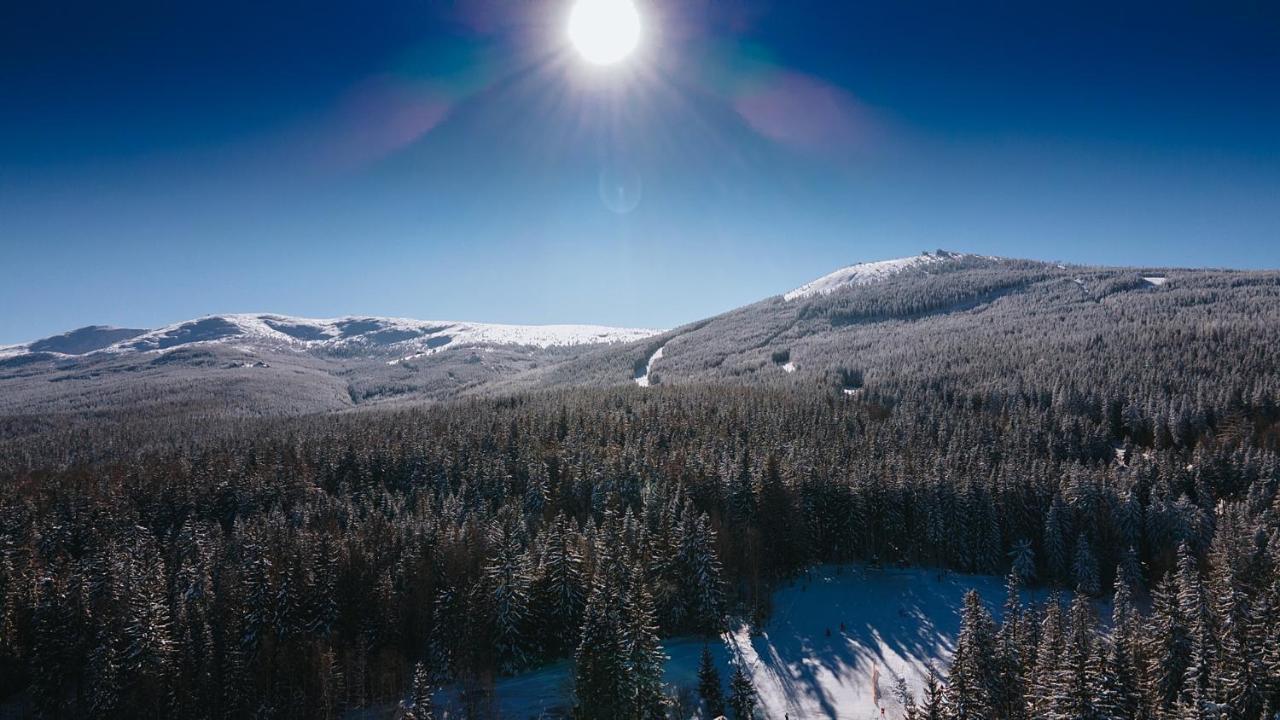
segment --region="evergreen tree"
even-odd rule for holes
[[[1096,596],[1101,592],[1098,565],[1091,546],[1086,537],[1082,532],[1077,540],[1073,564],[1073,575],[1077,592],[1090,596]]]
[[[405,720],[434,720],[433,701],[434,689],[431,679],[431,674],[423,663],[419,662],[415,665],[411,685],[411,695],[406,709]]]
[[[634,567],[623,611],[625,615],[625,626],[623,630],[623,643],[627,658],[627,670],[634,693],[631,710],[628,716],[641,720],[665,720],[666,712],[662,681],[666,656],[658,640],[657,628],[652,599],[645,584],[642,567],[638,562]]]
[[[750,678],[745,671],[743,660],[738,659],[734,664],[734,670],[730,679],[730,695],[728,703],[733,713],[735,720],[750,720],[754,718],[757,701],[756,691]]]
[[[1183,681],[1190,663],[1190,640],[1186,621],[1178,603],[1178,590],[1173,575],[1167,575],[1152,592],[1152,608],[1145,632],[1147,646],[1144,652],[1148,660],[1146,684],[1150,690],[1150,706],[1157,715],[1169,716],[1174,710],[1182,690]]]
[[[698,673],[698,692],[710,717],[716,717],[724,714],[725,709],[720,676],[709,647],[704,644],[700,657]]]
[[[608,578],[608,567],[599,566],[593,576],[592,587],[586,603],[583,624],[575,660],[575,716],[581,718],[605,718],[626,717],[632,705],[628,672],[628,659],[623,635],[622,608],[615,588]],[[603,563],[612,562],[611,558],[605,557]]]
[[[1139,622],[1131,600],[1130,583],[1125,579],[1123,570],[1118,569],[1114,588],[1110,642],[1106,646],[1106,657],[1097,690],[1097,703],[1101,715],[1108,720],[1134,720],[1137,716],[1141,700],[1139,685],[1141,677],[1138,654],[1139,636]]]
[[[499,553],[484,571],[487,595],[486,602],[492,622],[493,644],[496,650],[500,669],[508,673],[516,672],[527,664],[529,657],[529,649],[526,623],[528,614],[530,577],[523,554],[513,538],[507,538],[499,544]]]
[[[934,666],[930,663],[927,667],[927,672],[925,690],[919,716],[919,720],[945,720],[946,716],[945,689],[939,681]]]
[[[1177,600],[1181,614],[1186,623],[1188,644],[1187,660],[1179,703],[1185,716],[1198,717],[1207,713],[1212,700],[1213,657],[1216,647],[1207,599],[1197,561],[1186,542],[1179,547],[1177,573],[1178,595]]]
[[[994,623],[976,591],[971,590],[965,595],[960,627],[946,695],[950,718],[954,720],[982,720],[993,717],[995,713],[995,691],[998,675],[992,655],[995,638]]]
[[[1057,693],[1056,679],[1058,675],[1059,665],[1065,649],[1065,632],[1060,599],[1055,594],[1050,596],[1046,603],[1041,624],[1032,670],[1028,678],[1028,703],[1030,716],[1035,718],[1047,717],[1053,712]]]
[[[538,574],[531,590],[532,601],[535,608],[532,613],[539,626],[537,634],[545,653],[553,658],[573,648],[572,640],[567,638],[565,628],[577,628],[581,626],[584,597],[583,560],[576,544],[576,538],[564,514],[558,514],[544,534],[542,559]]]
[[[1051,680],[1051,699],[1046,717],[1050,720],[1094,720],[1101,717],[1094,698],[1099,689],[1096,683],[1099,663],[1095,638],[1095,624],[1092,612],[1084,595],[1078,593],[1073,600],[1069,614],[1069,630],[1066,638],[1063,656]]]

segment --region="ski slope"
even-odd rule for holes
[[[643,374],[633,379],[639,387],[650,387],[651,382],[650,377],[655,362],[662,358],[665,345],[663,345],[654,352],[648,360]]]
[[[757,636],[743,626],[711,644],[727,694],[731,656],[745,662],[760,697],[760,718],[799,719],[827,718],[868,720],[881,717],[881,708],[892,718],[902,708],[893,696],[895,676],[902,675],[918,698],[930,662],[944,672],[954,647],[965,592],[975,588],[996,617],[1005,596],[1002,577],[972,576],[921,569],[873,569],[860,566],[823,566],[776,592],[773,617]],[[571,707],[572,663],[562,662],[496,682],[490,716],[511,719],[567,717]],[[685,637],[666,640],[666,680],[670,689],[696,688],[698,659],[704,641]],[[454,694],[443,690],[438,696],[440,718],[461,718]]]

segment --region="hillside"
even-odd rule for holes
[[[517,326],[362,317],[316,320],[268,314],[212,316],[149,331],[91,327],[0,351],[0,417],[29,419],[9,422],[28,429],[55,414],[66,419],[147,411],[153,417],[166,414],[295,415],[554,388],[635,384],[647,387],[711,382],[899,397],[913,393],[922,378],[950,392],[1063,393],[1086,398],[1097,384],[1125,386],[1128,402],[1165,410],[1177,391],[1168,378],[1190,383],[1220,374],[1221,348],[1232,347],[1235,379],[1216,387],[1251,396],[1277,383],[1276,367],[1265,355],[1280,339],[1280,272],[1086,267],[940,251],[913,257],[857,264],[836,271],[784,294],[664,332],[585,326]]]

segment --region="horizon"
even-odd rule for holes
[[[376,313],[352,313],[330,316],[310,316],[270,310],[220,312],[208,312],[197,315],[172,319],[155,325],[122,325],[107,323],[89,323],[22,340],[0,342],[0,347],[19,346],[51,337],[91,328],[114,329],[141,329],[153,331],[201,318],[243,316],[277,316],[285,318],[314,321],[330,321],[367,318],[421,322],[450,322],[497,326],[528,327],[567,327],[578,326],[607,328],[621,330],[643,330],[661,334],[707,318],[717,316],[743,306],[734,306],[715,311],[707,315],[690,317],[672,325],[625,326],[602,323],[575,322],[571,319],[541,323],[513,323],[479,318],[410,317]],[[989,256],[1000,260],[1023,260],[1048,264],[1063,263],[1069,268],[1128,269],[1154,271],[1217,271],[1236,272],[1280,270],[1270,267],[1189,266],[1167,265],[1108,265],[1068,262],[1059,258],[1044,258]],[[744,304],[750,304],[781,296],[806,284],[854,266],[938,253],[966,256],[978,254],[962,250],[939,248],[893,258],[875,258],[839,266],[821,274],[814,276],[804,283],[756,298]]]
[[[0,319],[0,344],[22,343],[94,324],[152,328],[220,312],[250,310],[304,317],[379,316],[499,323],[671,328],[773,296],[852,263],[916,255],[922,248],[959,247],[970,253],[1101,266],[1278,268],[1280,258],[1280,97],[1261,91],[1280,78],[1280,9],[1241,2],[1214,9],[1141,3],[1009,8],[993,0],[958,7],[945,4],[701,3],[637,0],[640,37],[631,55],[605,67],[566,32],[570,3],[469,0],[426,6],[405,0],[357,10],[325,1],[302,8],[234,2],[213,8],[173,8],[131,0],[111,7],[23,6],[0,33],[12,61],[0,63],[6,98],[0,114],[0,304],[15,309]]]

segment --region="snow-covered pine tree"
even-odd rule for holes
[[[992,701],[997,715],[1006,720],[1019,720],[1025,716],[1025,691],[1023,679],[1026,672],[1024,665],[1023,648],[1027,633],[1026,626],[1029,620],[1021,601],[1021,576],[1016,567],[1008,576],[1006,582],[1006,599],[1003,609],[1002,623],[996,635],[995,648],[996,675]]]
[[[575,659],[575,717],[586,720],[624,717],[631,706],[630,700],[627,656],[622,629],[622,609],[616,588],[610,579],[611,557],[599,558],[585,607],[583,623]],[[607,545],[600,549],[607,552]]]
[[[1024,539],[1018,541],[1010,553],[1012,567],[1011,571],[1012,579],[1020,586],[1026,586],[1033,582],[1036,577],[1034,552],[1031,541]]]
[[[1217,528],[1208,553],[1209,575],[1205,590],[1209,598],[1217,648],[1212,679],[1212,692],[1215,702],[1229,708],[1233,717],[1258,717],[1266,698],[1266,673],[1264,661],[1266,638],[1257,634],[1253,606],[1262,602],[1266,593],[1256,592],[1258,580],[1265,580],[1265,570],[1255,561],[1259,556],[1246,550],[1251,539],[1255,548],[1262,547],[1261,538],[1249,538],[1243,505],[1223,502],[1218,509]]]
[[[1093,720],[1100,717],[1094,698],[1098,689],[1095,685],[1099,661],[1095,642],[1096,624],[1092,610],[1085,595],[1079,593],[1074,596],[1069,613],[1069,627],[1066,637],[1063,654],[1051,681],[1051,700],[1048,711],[1043,717],[1047,720]]]
[[[405,715],[403,720],[434,720],[433,701],[434,688],[431,678],[431,674],[423,662],[417,662],[414,667],[411,686],[411,692]]]
[[[1171,573],[1167,574],[1156,586],[1151,594],[1152,608],[1143,633],[1147,643],[1143,653],[1147,657],[1146,679],[1145,684],[1150,692],[1149,705],[1153,712],[1169,716],[1174,710],[1181,692],[1185,674],[1190,662],[1190,644],[1186,622],[1179,606],[1177,585]]]
[[[995,711],[993,690],[997,681],[997,674],[992,650],[995,643],[994,623],[976,591],[970,590],[965,594],[960,627],[948,682],[946,698],[950,717],[954,720],[981,720],[994,716]]]
[[[1086,535],[1082,533],[1078,536],[1073,559],[1073,576],[1076,592],[1092,597],[1098,595],[1101,590],[1098,564],[1091,545]]]
[[[938,679],[937,673],[932,663],[927,666],[926,682],[918,719],[923,720],[945,720],[947,708],[945,701],[945,688]]]
[[[524,555],[514,538],[506,537],[499,543],[498,554],[484,569],[486,600],[492,621],[493,642],[500,669],[507,673],[515,672],[527,665],[530,649],[527,636],[527,622],[529,602],[530,575]]]
[[[535,611],[531,614],[539,626],[536,633],[547,656],[558,657],[574,649],[572,634],[564,631],[568,628],[576,629],[581,626],[584,597],[583,560],[577,546],[578,539],[562,512],[548,526],[543,534],[541,563],[531,590],[531,598]]]
[[[699,515],[687,508],[682,519],[679,556],[684,568],[682,585],[690,600],[691,610],[689,614],[695,631],[709,635],[717,633],[724,625],[724,600],[720,565],[715,547],[715,532],[711,529],[709,517],[704,513]]]
[[[1106,653],[1097,687],[1097,704],[1102,716],[1108,720],[1135,720],[1141,703],[1140,685],[1141,675],[1138,655],[1139,633],[1139,619],[1132,603],[1130,585],[1122,568],[1118,566],[1114,588],[1110,640],[1105,646]]]
[[[647,589],[642,564],[636,563],[633,568],[624,609],[623,645],[627,656],[627,670],[634,693],[630,716],[639,720],[665,720],[666,714],[663,680],[664,667],[667,657],[659,641],[652,598]]]
[[[89,657],[89,703],[93,717],[113,718],[120,704],[120,681],[118,651],[106,627],[100,627],[96,644]]]
[[[1030,717],[1036,718],[1048,716],[1052,712],[1056,689],[1055,680],[1065,645],[1065,630],[1060,598],[1055,592],[1046,600],[1037,646],[1027,689],[1027,698]]]
[[[714,661],[713,656],[708,645],[704,644],[700,657],[698,672],[698,693],[703,702],[708,715],[713,718],[724,714],[725,707],[720,675]]]
[[[1051,582],[1061,582],[1066,578],[1067,564],[1067,537],[1066,533],[1067,509],[1060,493],[1054,496],[1046,516],[1044,531],[1044,539],[1045,561],[1048,572],[1047,578]]]
[[[735,720],[753,720],[758,701],[755,688],[749,676],[746,672],[743,660],[739,659],[734,661],[734,670],[730,679],[730,694],[728,703],[733,713]]]
[[[1212,679],[1214,671],[1214,656],[1216,649],[1208,602],[1197,561],[1188,544],[1184,542],[1179,546],[1177,571],[1178,603],[1181,613],[1187,624],[1188,650],[1188,662],[1184,675],[1179,703],[1182,715],[1199,717],[1206,713],[1212,700]]]
[[[121,674],[131,691],[130,701],[135,709],[144,714],[165,715],[172,711],[173,687],[167,680],[174,653],[170,610],[163,563],[149,529],[138,527],[131,531],[125,601],[128,615],[123,628],[123,651],[121,657]]]
[[[68,635],[71,629],[66,593],[51,576],[38,579],[35,589],[35,602],[32,620],[34,627],[34,639],[31,650],[32,663],[29,669],[34,708],[40,717],[58,717],[61,713],[63,687],[68,675],[67,668],[72,641]]]

